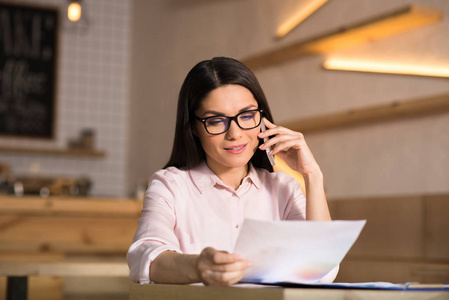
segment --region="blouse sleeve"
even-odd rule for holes
[[[288,175],[279,172],[279,185],[280,197],[281,201],[286,201],[285,205],[285,209],[283,212],[282,220],[306,220],[306,199],[302,191],[299,183],[294,179]]]
[[[130,271],[130,278],[134,281],[143,284],[151,282],[150,273],[150,266],[153,260],[161,253],[167,251],[175,251],[181,253],[178,240],[174,232],[174,228],[176,223],[176,212],[174,206],[176,184],[166,169],[155,173],[150,180],[143,204],[142,214],[138,222],[138,227],[134,236],[132,245],[130,247],[127,254],[127,260]]]

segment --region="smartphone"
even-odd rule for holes
[[[271,150],[272,149],[268,148],[264,151],[266,151],[266,154],[271,165],[274,166],[275,164],[274,156],[269,154],[269,153]],[[262,119],[261,126],[261,132],[262,132],[266,131],[266,127]],[[266,138],[262,139],[264,140],[264,143],[268,141],[269,140],[267,136]]]

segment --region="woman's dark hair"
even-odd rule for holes
[[[178,100],[177,117],[174,142],[170,159],[164,168],[172,166],[183,169],[192,169],[205,159],[205,153],[197,136],[194,135],[192,129],[195,125],[196,120],[193,116],[195,111],[199,108],[202,102],[208,95],[212,91],[222,86],[234,84],[242,86],[248,89],[253,95],[258,104],[258,108],[263,109],[263,116],[273,123],[272,116],[264,93],[254,74],[242,63],[232,58],[220,57],[216,57],[211,60],[206,60],[201,62],[194,66],[185,79],[180,91]],[[264,151],[257,148],[256,152],[250,160],[255,167],[265,168],[271,172],[273,170]]]

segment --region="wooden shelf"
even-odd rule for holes
[[[352,126],[380,121],[386,121],[403,118],[414,117],[427,114],[438,113],[449,111],[449,94],[444,94],[435,96],[405,101],[394,101],[388,104],[384,104],[370,107],[351,110],[302,119],[298,120],[294,120],[282,123],[281,125],[296,131],[299,131],[303,133],[319,131],[332,129],[347,126]]]
[[[107,154],[103,151],[94,150],[76,149],[46,149],[34,148],[16,147],[0,146],[0,153],[28,154],[38,154],[43,155],[62,156],[81,157],[102,158]]]
[[[312,54],[324,54],[351,47],[397,34],[437,22],[442,20],[443,16],[441,11],[415,5],[411,5],[391,13],[375,18],[363,23],[355,24],[309,40],[292,44],[281,48],[247,58],[242,60],[249,68],[254,69],[271,65],[295,59]]]
[[[0,206],[0,216],[10,214],[19,214],[23,216],[27,215],[30,216],[36,215],[51,216],[73,216],[78,217],[83,216],[108,217],[137,218],[141,215],[142,201],[138,201],[130,198],[113,198],[85,197],[61,196],[53,196],[48,198],[44,198],[37,196],[23,196],[1,195]]]

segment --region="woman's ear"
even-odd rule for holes
[[[194,136],[198,137],[198,133],[197,128],[195,125],[191,125],[191,130]]]

